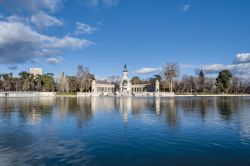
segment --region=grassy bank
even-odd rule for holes
[[[175,94],[175,96],[250,96],[250,94],[223,94],[209,93],[198,93],[196,94]]]
[[[63,96],[68,97],[76,97],[77,96],[77,92],[58,92],[57,91],[56,96],[61,97],[65,97]]]

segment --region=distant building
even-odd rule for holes
[[[30,74],[31,74],[35,75],[33,76],[42,75],[42,68],[30,68]]]

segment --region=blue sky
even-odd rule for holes
[[[208,74],[214,74],[223,69],[229,69],[236,75],[247,78],[250,74],[250,45],[249,41],[250,35],[250,1],[246,0],[143,0],[0,0],[0,71],[17,73],[30,67],[42,67],[45,72],[53,72],[57,75],[62,72],[69,74],[75,74],[78,63],[89,67],[91,72],[100,77],[104,77],[121,74],[122,67],[126,63],[130,72],[130,76],[136,75],[146,77],[160,72],[162,66],[169,62],[179,63],[182,74],[193,74],[196,69],[203,69]]]

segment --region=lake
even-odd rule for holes
[[[187,97],[165,98],[148,98],[124,97],[122,98],[106,97],[73,98],[61,97],[55,98],[0,98],[0,165],[80,165],[107,166],[112,165],[116,166],[121,165],[127,166],[142,165],[154,166],[155,165],[195,165],[199,166],[204,165],[210,166],[221,165],[250,165],[250,97]]]

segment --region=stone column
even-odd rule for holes
[[[97,92],[97,88],[96,81],[94,79],[92,82],[92,86],[91,90],[92,88],[91,92]]]
[[[159,92],[160,88],[160,85],[159,80],[156,80],[155,85],[155,92]]]

